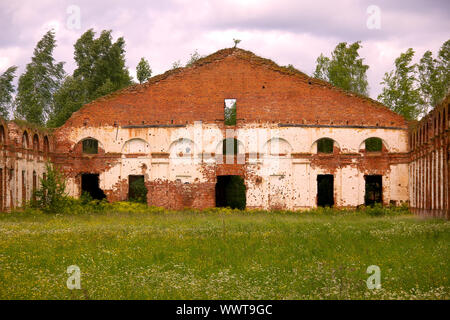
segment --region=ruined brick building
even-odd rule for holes
[[[246,208],[283,208],[296,210],[323,205],[350,207],[377,202],[398,204],[410,202],[411,207],[449,212],[448,166],[449,162],[448,147],[449,126],[448,99],[410,131],[405,119],[374,100],[344,91],[325,82],[310,77],[292,68],[281,67],[248,51],[234,48],[221,50],[194,63],[191,67],[174,69],[152,78],[142,85],[135,85],[96,100],[76,111],[65,124],[50,134],[23,128],[12,122],[0,122],[1,146],[0,172],[2,209],[18,206],[30,198],[36,186],[35,178],[43,175],[44,161],[49,159],[66,174],[68,194],[77,197],[85,190],[95,197],[105,197],[110,201],[128,200],[130,182],[140,178],[146,183],[148,204],[177,209],[187,207],[201,208],[228,205],[223,193],[232,176],[242,178]],[[236,117],[234,124],[226,123],[226,109],[235,105]]]

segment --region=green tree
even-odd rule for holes
[[[19,78],[17,94],[15,102],[16,108],[16,117],[21,118],[30,122],[42,125],[44,124],[53,111],[53,95],[59,87],[65,75],[62,62],[57,63],[53,57],[53,51],[56,46],[55,34],[52,29],[44,35],[35,48],[31,63],[27,64],[25,72]]]
[[[225,118],[225,125],[236,125],[236,102],[234,102],[232,106],[228,107],[226,105],[224,114]]]
[[[366,73],[369,67],[368,65],[363,64],[363,59],[359,57],[358,51],[361,47],[360,40],[354,43],[349,45],[345,42],[343,42],[338,44],[332,53],[331,58],[326,57],[322,54],[318,57],[315,71],[313,75],[316,78],[330,82],[330,83],[347,91],[355,92],[367,96],[369,88]]]
[[[62,126],[72,113],[78,110],[84,104],[88,102],[86,95],[87,93],[83,86],[83,83],[81,79],[72,77],[73,76],[67,76],[58,91],[56,91],[53,97],[54,108],[54,112],[50,116],[47,122],[47,127],[57,127]]]
[[[426,51],[418,65],[418,78],[421,96],[424,102],[426,110],[424,111],[428,111],[435,106],[444,98],[448,91],[450,86],[450,40],[447,40],[440,49],[438,53],[437,59],[434,59],[431,51]]]
[[[44,212],[53,213],[61,212],[64,208],[67,202],[66,183],[64,176],[58,169],[53,167],[50,163],[46,162],[46,178],[41,178],[40,181],[41,187],[35,191],[35,206],[41,208]]]
[[[382,93],[378,96],[378,100],[387,106],[395,112],[402,115],[409,120],[417,119],[419,115],[423,112],[423,101],[421,97],[419,88],[417,86],[417,75],[416,64],[412,64],[412,60],[414,55],[414,50],[410,47],[406,52],[401,54],[395,61],[395,70],[385,74],[381,83],[383,86]]]
[[[74,57],[77,67],[74,71],[72,77],[67,77],[59,91],[55,95],[55,114],[49,122],[48,126],[60,126],[70,117],[72,113],[80,109],[82,105],[90,102],[100,97],[130,85],[132,81],[125,63],[125,40],[121,37],[114,42],[112,41],[111,30],[103,30],[98,38],[95,38],[95,32],[91,29],[83,34],[76,42],[74,46]]]
[[[149,78],[151,77],[152,71],[148,62],[144,57],[142,57],[136,68],[137,80],[138,78],[139,83],[141,83],[145,81]]]
[[[87,98],[91,101],[106,93],[104,89],[98,88],[108,88],[108,93],[125,87],[131,84],[131,78],[125,64],[125,42],[123,38],[119,37],[116,42],[112,42],[111,30],[103,30],[98,38],[95,40],[95,32],[91,29],[83,34],[77,41],[74,46],[75,49],[74,56],[77,67],[74,71],[73,76],[82,80],[87,92]],[[111,83],[105,86],[107,82]]]
[[[6,119],[8,118],[8,114],[12,107],[13,98],[13,94],[15,90],[12,82],[15,76],[15,73],[17,69],[17,66],[10,66],[5,72],[0,75],[0,116]]]

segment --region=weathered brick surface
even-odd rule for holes
[[[128,199],[128,175],[143,175],[148,191],[147,204],[175,209],[215,207],[215,184],[219,175],[238,175],[243,177],[247,190],[247,207],[303,209],[315,206],[317,199],[317,175],[332,174],[335,182],[335,204],[339,207],[354,207],[364,202],[364,176],[377,174],[383,177],[383,203],[400,203],[409,200],[414,208],[448,213],[448,135],[448,100],[422,121],[411,133],[408,146],[407,123],[404,119],[376,101],[340,90],[323,81],[311,78],[300,72],[278,66],[272,62],[240,49],[224,49],[200,60],[191,67],[173,70],[152,78],[145,84],[132,86],[97,100],[83,107],[52,135],[0,120],[0,126],[5,132],[0,148],[1,203],[3,209],[21,204],[22,188],[27,200],[31,197],[33,170],[42,176],[44,162],[50,155],[53,163],[62,169],[68,180],[69,195],[79,196],[81,192],[81,173],[95,173],[100,175],[100,185],[110,202]],[[227,129],[247,137],[251,142],[242,141],[241,163],[235,156],[232,165],[221,159],[220,145]],[[197,120],[204,133],[202,143],[191,157],[199,161],[189,165],[177,164],[174,158],[188,156],[192,151],[184,147],[173,154],[172,147],[179,139],[195,133]],[[269,142],[252,140],[252,130],[261,130],[284,142],[283,151],[270,153],[255,147]],[[224,99],[237,99],[237,126],[224,126]],[[335,140],[334,153],[327,155],[319,154],[315,151],[316,141],[324,136]],[[99,153],[92,155],[83,154],[80,141],[89,137],[99,140]],[[367,153],[364,149],[364,140],[370,137],[380,137],[383,142],[383,150],[377,153]],[[33,138],[36,133],[39,141],[39,151],[33,151]],[[28,147],[22,148],[22,137],[26,129],[28,137]],[[44,152],[43,142],[47,135],[49,152]],[[138,138],[137,148],[124,148]],[[25,186],[20,182],[23,169],[26,173]],[[199,141],[194,141],[190,149]]]
[[[450,175],[449,171],[450,153],[450,125],[449,114],[450,94],[440,104],[411,129],[410,134],[411,161],[410,166],[410,196],[412,208],[417,212],[429,215],[450,217],[450,190],[449,185]]]
[[[52,143],[52,136],[48,131],[35,128],[22,122],[6,121],[0,117],[0,211],[4,211],[12,208],[21,206],[32,199],[33,190],[38,187],[38,181],[43,175],[45,171],[45,162],[50,160],[50,155],[53,150]]]
[[[247,51],[236,49],[224,49],[197,62],[194,67],[177,69],[151,79],[148,83],[133,86],[88,104],[70,118],[62,129],[67,128],[87,126],[115,126],[150,124],[185,124],[200,120],[204,122],[223,124],[224,114],[224,99],[237,99],[237,125],[248,123],[280,123],[382,126],[407,128],[405,120],[381,104],[370,99],[347,93],[324,82],[311,78],[300,72],[294,72],[278,66],[270,60],[262,59]]]
[[[148,189],[148,204],[173,208],[194,207],[204,208],[214,206],[215,202],[214,188],[218,175],[241,175],[245,180],[252,207],[269,206],[271,202],[281,205],[277,195],[265,195],[270,187],[269,177],[262,177],[262,159],[259,166],[251,166],[248,161],[250,151],[246,150],[243,155],[246,159],[243,164],[203,163],[188,170],[196,179],[187,183],[181,183],[175,178],[169,178],[169,153],[170,138],[177,126],[190,128],[196,121],[217,127],[224,137],[226,129],[265,128],[273,131],[279,128],[292,135],[311,125],[308,135],[314,136],[323,128],[345,128],[360,131],[392,130],[385,135],[402,135],[408,127],[404,119],[376,101],[340,90],[323,81],[313,79],[298,71],[281,67],[269,60],[258,57],[250,52],[239,49],[224,49],[198,61],[192,67],[173,70],[152,78],[145,84],[132,86],[97,100],[83,107],[55,132],[55,147],[54,162],[61,166],[74,183],[73,194],[79,194],[79,176],[83,173],[99,173],[104,182],[109,181],[104,188],[108,199],[112,201],[126,199],[127,189],[126,173],[129,168],[123,168],[121,158],[138,159],[140,155],[122,154],[115,145],[133,137],[139,137],[149,143],[151,160],[143,160],[149,168],[145,179]],[[392,165],[403,165],[409,162],[406,148],[396,142],[397,146],[376,156],[367,156],[355,147],[344,146],[329,158],[312,154],[301,156],[310,164],[314,178],[317,172],[327,172],[338,177],[341,171],[350,167],[360,173],[359,182],[363,174],[381,174],[389,178]],[[98,155],[83,155],[80,149],[80,139],[94,134],[106,146]],[[237,125],[229,127],[224,126],[224,99],[237,99]],[[283,195],[287,206],[292,207],[292,202],[304,202],[306,206],[314,206],[312,199],[297,200],[305,195]],[[294,154],[303,152],[295,142],[295,138],[287,137]],[[290,183],[295,185],[295,173],[286,171]],[[204,152],[217,152],[213,150],[199,150],[202,158]],[[256,150],[256,156],[262,158],[263,154]],[[345,200],[337,205],[347,206]],[[125,139],[123,130],[129,130]],[[165,130],[167,137],[160,133]],[[290,153],[281,155],[291,157]]]

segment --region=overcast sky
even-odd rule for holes
[[[54,54],[57,61],[66,61],[65,71],[71,73],[75,67],[73,59],[73,44],[90,27],[98,33],[104,29],[113,29],[114,39],[122,35],[126,42],[126,61],[131,74],[135,77],[135,68],[141,56],[148,59],[155,75],[163,72],[170,68],[173,62],[179,60],[184,64],[194,50],[203,55],[210,54],[222,48],[233,46],[233,38],[241,39],[240,47],[272,60],[281,65],[293,64],[298,69],[310,75],[314,72],[316,58],[322,53],[328,56],[339,42],[353,42],[361,39],[363,47],[359,52],[369,66],[368,75],[371,97],[376,98],[381,89],[379,84],[385,72],[391,70],[396,57],[411,46],[416,52],[417,61],[427,49],[435,54],[443,43],[450,38],[450,0],[406,1],[347,1],[231,0],[209,1],[182,0],[156,1],[134,0],[123,1],[115,0],[64,1],[58,0],[0,0],[0,73],[11,65],[18,65],[20,74],[30,61],[34,46],[47,30],[53,27],[56,31],[57,47]]]

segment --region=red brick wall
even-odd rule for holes
[[[148,83],[133,86],[95,101],[85,106],[77,112],[60,128],[55,132],[56,142],[56,153],[53,160],[70,176],[76,177],[83,172],[101,173],[121,158],[119,154],[101,154],[93,156],[82,156],[73,142],[66,139],[73,128],[134,125],[163,125],[192,124],[199,119],[205,123],[214,123],[223,127],[224,121],[224,99],[237,99],[237,125],[265,123],[312,125],[363,126],[407,128],[405,119],[391,111],[386,107],[370,99],[345,92],[322,81],[311,78],[302,73],[278,66],[270,60],[260,58],[249,52],[238,49],[225,49],[196,62],[193,67],[173,70],[150,79]],[[248,175],[244,167],[235,165],[220,165],[204,169],[209,182],[184,185],[176,182],[158,181],[148,182],[148,204],[173,208],[214,206],[214,188],[216,176],[220,174],[233,174]],[[124,198],[125,188],[118,179],[117,192],[105,190],[109,200],[119,200]],[[331,166],[335,159],[330,159]]]
[[[73,114],[60,131],[71,127],[115,125],[168,124],[184,124],[200,120],[204,122],[223,124],[224,116],[224,99],[237,98],[237,124],[257,122],[311,124],[360,125],[399,127],[406,128],[406,120],[386,107],[370,99],[344,92],[322,81],[310,78],[299,72],[293,72],[278,66],[272,62],[258,57],[249,52],[238,49],[224,49],[198,62],[194,67],[178,69],[153,78],[146,84],[133,86],[84,106],[81,110]]]
[[[449,186],[450,176],[450,143],[449,139],[450,121],[449,115],[450,107],[450,94],[444,101],[420,121],[410,132],[411,163],[410,166],[410,200],[413,208],[416,212],[429,215],[450,217],[450,190]]]

